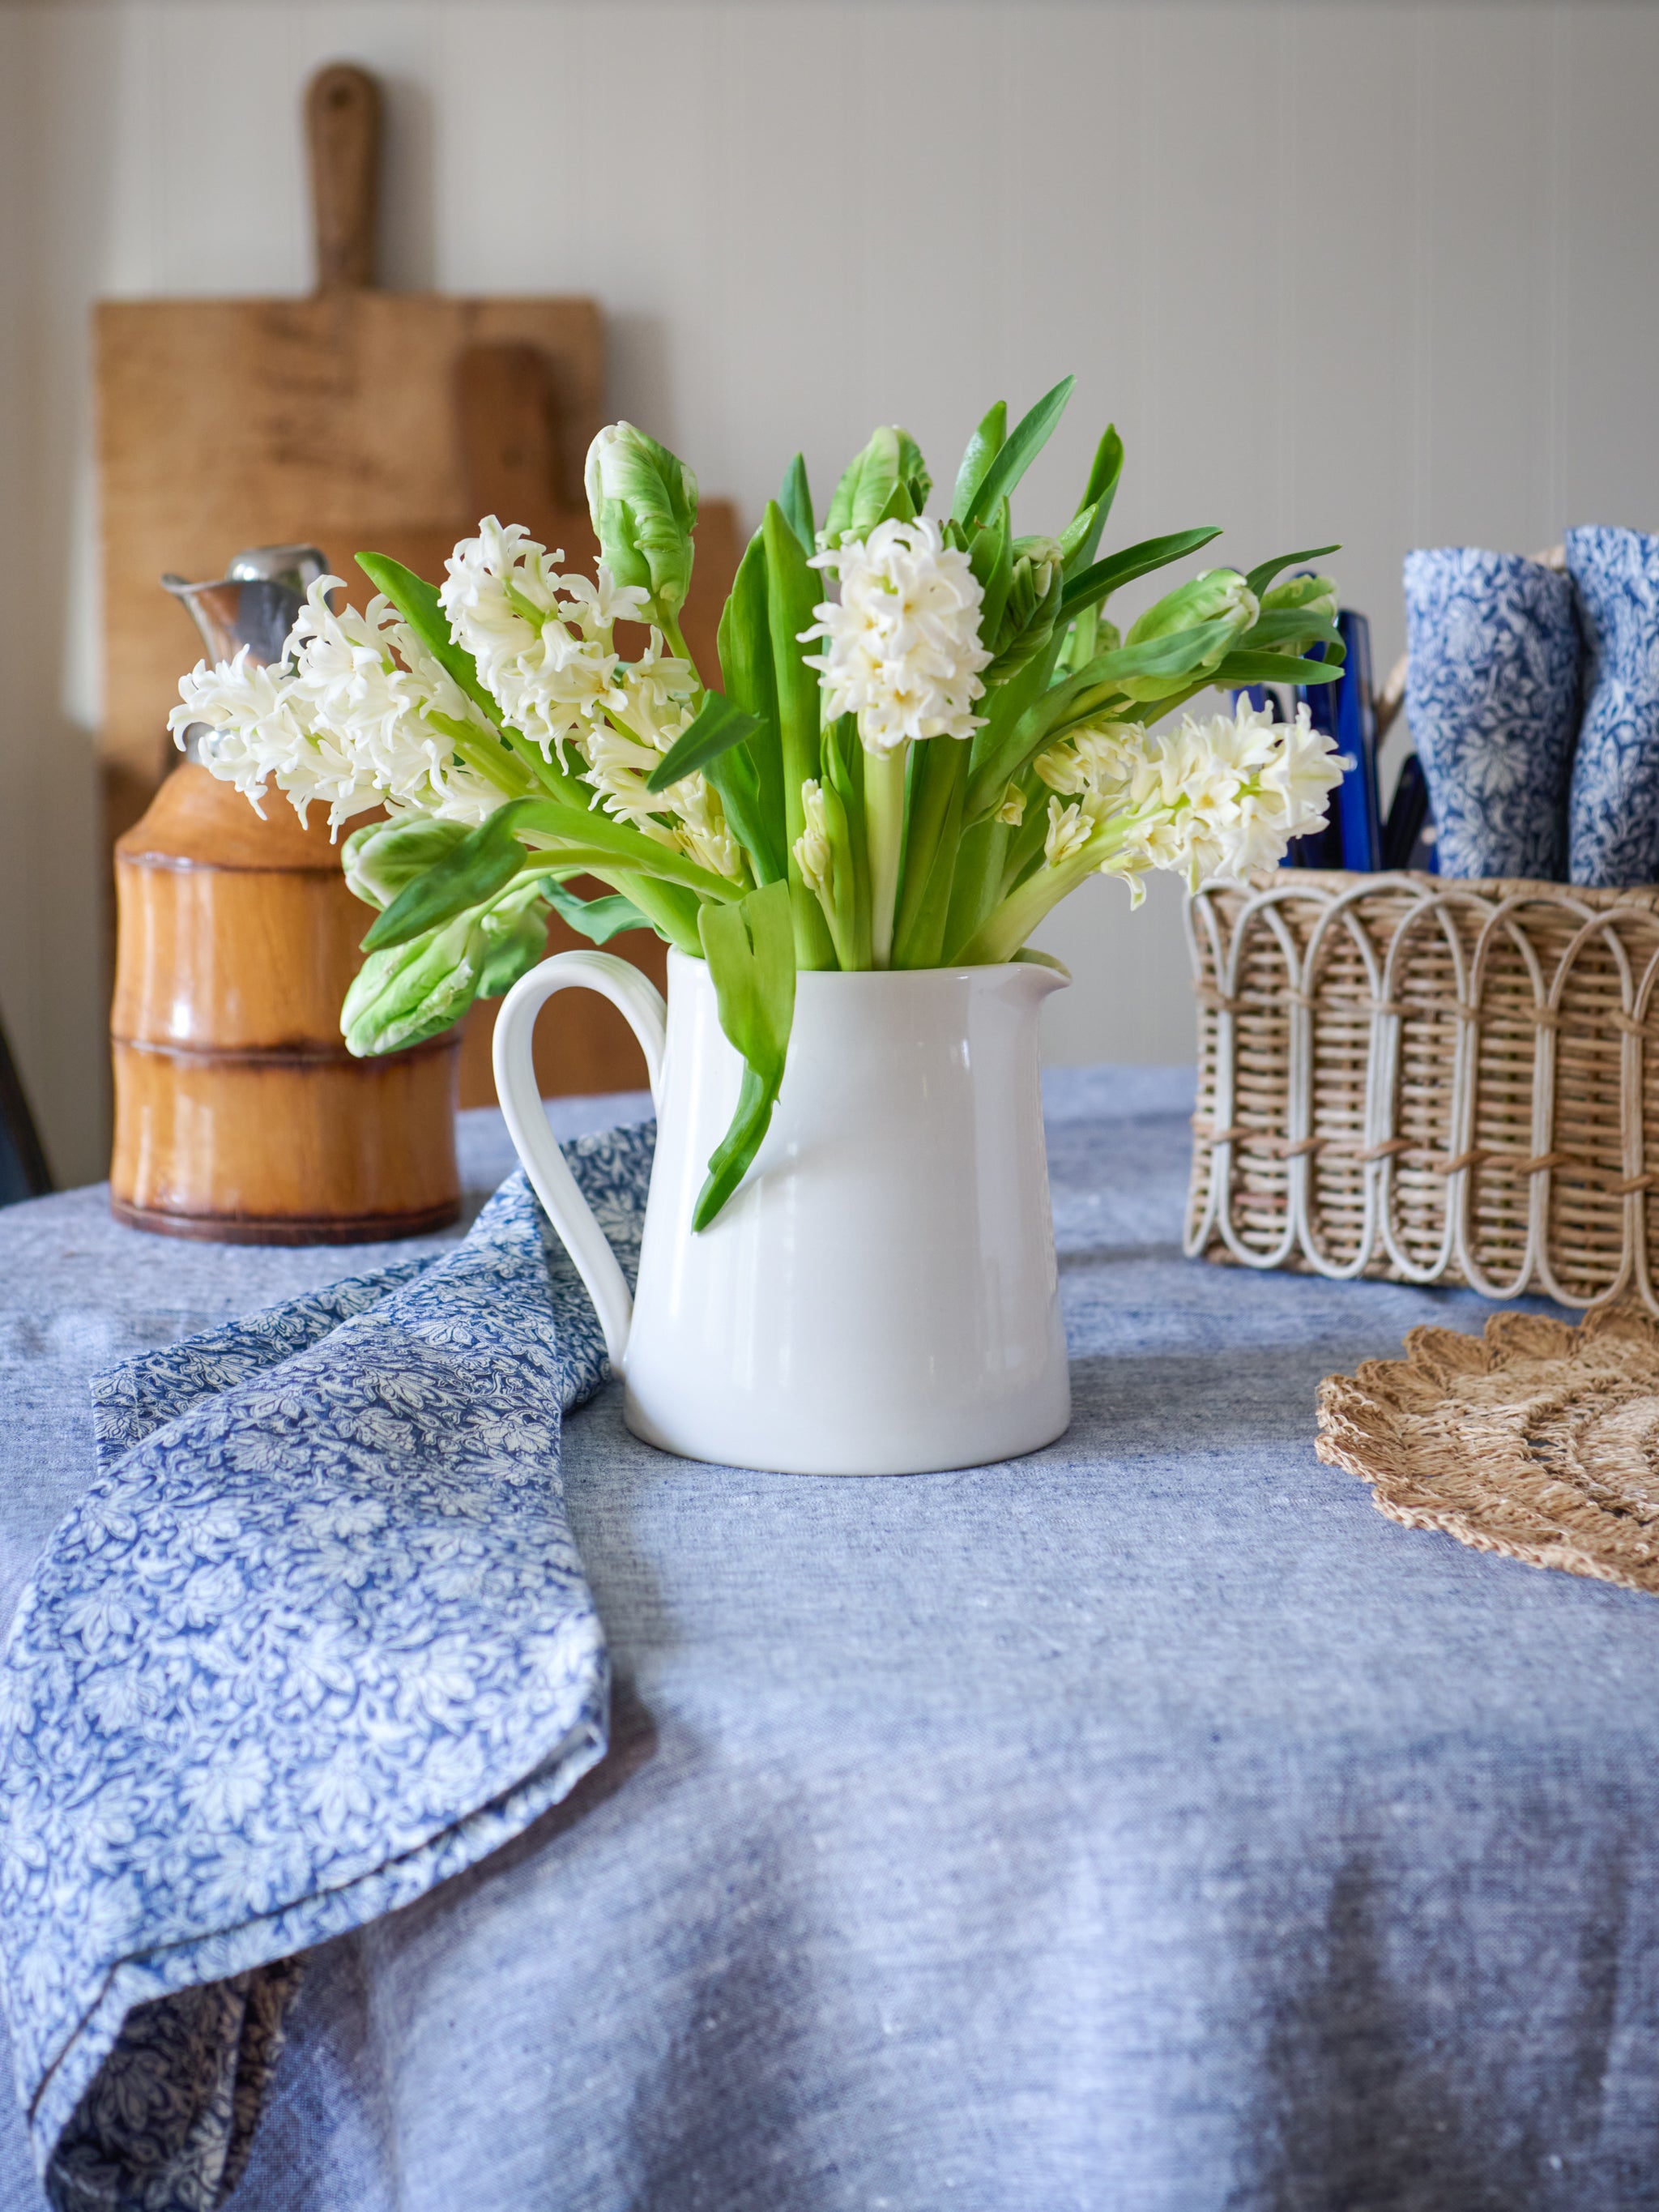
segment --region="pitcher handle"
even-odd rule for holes
[[[644,1053],[653,1104],[659,1098],[665,1030],[665,1005],[659,991],[638,969],[612,954],[576,950],[552,956],[522,977],[505,997],[495,1024],[493,1045],[494,1079],[507,1130],[530,1182],[593,1301],[613,1369],[621,1374],[631,1321],[632,1302],[621,1267],[566,1163],[547,1120],[534,1071],[532,1048],[535,1018],[546,1000],[562,989],[584,985],[605,996],[623,1013]]]

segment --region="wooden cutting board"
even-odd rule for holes
[[[372,286],[380,125],[378,87],[365,71],[342,64],[319,72],[306,95],[319,283],[311,298],[104,301],[94,312],[104,575],[106,820],[111,841],[137,817],[174,760],[165,720],[201,644],[185,611],[159,587],[162,572],[214,578],[242,547],[294,543],[319,544],[361,605],[367,593],[351,558],[359,550],[382,550],[437,581],[445,554],[488,511],[524,523],[575,566],[590,567],[594,550],[580,481],[584,453],[604,418],[604,330],[599,305],[585,298],[470,298],[378,291]],[[538,1056],[548,1091],[629,1087],[641,1079],[638,1051],[604,1001],[573,994],[562,1000],[557,1045]],[[699,515],[696,573],[684,626],[705,675],[715,678],[714,629],[741,550],[730,505],[709,500]],[[487,1052],[494,1009],[480,1010],[464,1050],[463,1103],[492,1099]],[[612,946],[660,975],[664,948],[636,934]],[[556,924],[552,948],[576,941]]]
[[[104,556],[106,757],[141,780],[159,781],[167,760],[165,721],[181,672],[198,653],[188,617],[161,598],[157,580],[167,569],[198,580],[220,575],[236,550],[258,544],[318,543],[337,565],[399,529],[449,528],[466,517],[463,458],[453,428],[456,362],[469,344],[506,341],[532,348],[545,359],[558,399],[560,493],[579,500],[582,456],[603,418],[604,338],[600,310],[592,299],[487,299],[376,291],[371,284],[380,127],[378,88],[366,72],[341,65],[319,73],[307,95],[319,286],[311,298],[100,302],[94,313]]]

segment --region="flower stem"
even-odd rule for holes
[[[902,852],[908,742],[883,751],[867,750],[865,763],[865,806],[871,890],[871,946],[872,968],[883,970],[890,965],[896,898]]]
[[[690,666],[701,695],[704,688],[696,660],[685,640],[677,616],[670,615],[664,617],[661,626],[664,636],[675,657],[684,660]]]
[[[1143,816],[1127,812],[1104,819],[1085,845],[1057,866],[1042,865],[997,905],[958,957],[964,965],[1004,963],[1012,958],[1048,914],[1091,872],[1111,862]]]

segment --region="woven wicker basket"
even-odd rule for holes
[[[1189,902],[1188,929],[1200,1007],[1199,1093],[1186,1250],[1229,1263],[1462,1285],[1497,1298],[1540,1290],[1570,1307],[1592,1307],[1629,1290],[1659,1315],[1659,888],[1600,891],[1546,883],[1283,870],[1258,876],[1249,887],[1206,887]]]

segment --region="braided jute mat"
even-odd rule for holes
[[[1379,1510],[1410,1527],[1438,1528],[1476,1548],[1659,1594],[1659,1323],[1641,1310],[1619,1304],[1595,1311],[1577,1328],[1546,1317],[1504,1311],[1490,1317],[1482,1339],[1435,1327],[1418,1327],[1405,1339],[1406,1360],[1362,1362],[1354,1376],[1328,1376],[1319,1389],[1317,1455],[1370,1483]]]

